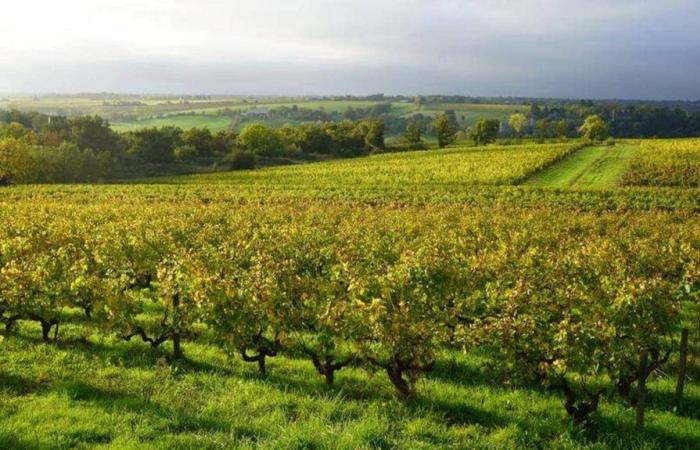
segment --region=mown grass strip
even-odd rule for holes
[[[525,182],[524,185],[537,187],[607,189],[617,186],[632,157],[638,150],[637,146],[623,145],[624,146],[600,147],[587,147],[578,151],[551,167],[536,174]]]

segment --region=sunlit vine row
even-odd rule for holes
[[[493,372],[509,382],[538,382],[565,392],[568,412],[576,421],[585,422],[605,391],[594,382],[603,377],[625,397],[636,378],[639,350],[648,350],[657,365],[663,364],[681,320],[682,309],[697,300],[700,235],[694,212],[576,212],[557,207],[532,209],[455,206],[414,206],[351,204],[298,200],[287,202],[156,202],[135,195],[128,201],[92,201],[79,197],[39,202],[31,198],[4,203],[0,217],[0,313],[9,333],[22,320],[39,322],[44,340],[60,339],[60,322],[67,307],[80,310],[106,334],[126,340],[139,339],[151,346],[172,345],[175,357],[187,357],[187,342],[199,338],[197,330],[208,329],[215,343],[229,355],[254,363],[265,374],[270,359],[285,351],[303,352],[329,385],[335,381],[335,373],[350,365],[384,371],[401,396],[415,396],[418,380],[438,364],[440,351],[447,347],[480,348],[499,362]]]
[[[695,188],[700,187],[700,139],[678,139],[674,140],[645,140],[640,143],[641,150],[632,163],[630,168],[623,177],[623,184],[633,186],[668,186],[688,188]]]

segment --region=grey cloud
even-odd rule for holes
[[[139,23],[137,35],[106,33],[108,37],[72,37],[49,49],[24,48],[0,50],[0,91],[63,92],[92,91],[245,94],[438,93],[572,97],[665,98],[700,98],[700,85],[696,80],[700,64],[700,3],[690,0],[606,0],[528,0],[517,2],[498,0],[373,1],[367,0],[265,0],[257,2],[179,0],[144,2],[115,0],[105,7],[105,15],[118,10],[118,20]],[[133,40],[142,36],[144,45],[135,45]]]

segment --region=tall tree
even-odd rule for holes
[[[485,145],[494,142],[497,138],[500,126],[500,121],[493,119],[479,119],[470,132],[470,136],[477,145]]]
[[[454,142],[456,138],[457,128],[455,127],[447,114],[441,114],[435,118],[432,124],[438,139],[438,144],[441,149]]]
[[[604,120],[598,115],[589,115],[585,120],[584,124],[579,128],[579,132],[585,139],[593,141],[599,141],[608,137],[608,127]]]
[[[421,142],[421,134],[422,132],[420,124],[415,120],[410,120],[407,124],[404,134],[404,138],[410,143],[417,144]]]
[[[550,127],[551,125],[549,119],[539,119],[535,124],[535,134],[538,139],[543,140],[549,137],[550,133]]]
[[[566,139],[568,132],[568,126],[566,122],[567,121],[561,120],[556,123],[555,128],[555,132],[558,139],[562,140]]]
[[[80,116],[69,119],[70,131],[73,142],[77,144],[81,149],[89,148],[95,150],[104,150],[112,152],[116,152],[119,148],[119,137],[110,127],[108,122],[99,116]]]
[[[236,143],[237,147],[241,149],[250,151],[262,156],[276,156],[284,153],[284,144],[277,131],[271,129],[260,123],[253,123],[246,126],[241,132],[237,138]]]
[[[0,185],[7,185],[13,183],[21,183],[26,182],[29,177],[31,172],[30,145],[25,142],[12,138],[8,138],[0,140]]]
[[[524,114],[520,113],[514,113],[509,117],[508,124],[516,134],[518,137],[522,136],[522,133],[527,122],[527,118]]]

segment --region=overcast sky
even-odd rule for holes
[[[96,92],[246,94],[303,94],[436,93],[478,95],[668,99],[700,99],[700,0],[681,0],[255,0],[22,0],[2,3],[0,29],[0,92]]]

